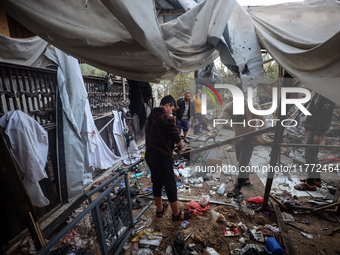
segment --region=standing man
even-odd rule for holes
[[[326,98],[316,93],[312,96],[308,109],[312,115],[307,115],[304,125],[306,133],[307,139],[306,144],[320,144],[323,137],[330,127],[332,119],[332,115],[335,107],[334,103]],[[306,147],[305,152],[305,159],[307,166],[308,179],[301,179],[302,183],[293,187],[298,190],[316,191],[316,186],[321,187],[321,178],[320,173],[315,170],[317,164],[319,164],[318,157],[319,148],[310,148]],[[313,165],[308,166],[308,164],[313,164]],[[313,170],[313,166],[314,164],[314,172]]]
[[[195,128],[194,133],[195,134],[199,134],[201,132],[202,126],[202,106],[201,93],[201,89],[199,88],[197,88],[196,93],[193,98],[193,103],[194,101],[195,107],[196,117],[198,121],[197,124],[199,128],[198,127],[198,132]]]
[[[243,135],[255,131],[254,123],[251,124],[254,126],[249,126],[248,121],[252,119],[259,119],[265,122],[265,116],[257,115],[251,112],[248,107],[248,103],[247,99],[244,99],[244,105],[245,103],[244,111],[245,109],[244,115],[233,115],[233,102],[228,103],[224,108],[220,117],[220,119],[227,119],[229,124],[221,125],[217,126],[215,134],[212,133],[213,136],[216,136],[219,130],[223,128],[232,129],[234,130],[236,136]],[[247,167],[249,163],[253,153],[254,147],[255,136],[251,136],[235,142],[236,156],[239,166],[239,170],[237,183],[232,194],[236,197],[242,194],[241,189],[244,185],[249,185],[250,183],[249,177],[250,173]],[[261,109],[257,103],[253,102],[253,106],[257,109]],[[231,128],[231,122],[234,123]],[[238,86],[242,86],[239,83]]]
[[[175,144],[178,149],[178,153],[181,152],[183,145],[173,118],[170,115],[177,107],[175,98],[170,95],[161,98],[160,107],[153,108],[148,118],[145,130],[146,138],[146,150],[145,159],[151,171],[151,178],[153,185],[153,192],[156,208],[156,217],[162,217],[168,205],[167,203],[162,203],[161,191],[164,185],[172,211],[172,220],[184,220],[190,217],[189,211],[180,209],[177,200],[177,187],[173,167],[173,159],[172,157]]]
[[[187,134],[189,130],[189,125],[190,127],[189,121],[192,114],[195,119],[196,119],[195,107],[193,102],[190,100],[191,94],[190,92],[185,92],[185,95],[177,100],[177,104],[178,108],[173,114],[180,135],[181,133],[182,127],[183,129],[184,137],[183,138],[184,142],[189,143],[189,141],[187,138]]]

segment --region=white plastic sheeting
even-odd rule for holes
[[[338,104],[340,103],[340,19],[340,1],[332,0],[314,0],[296,3],[289,3],[271,6],[253,7],[246,9],[253,19],[258,39],[263,46],[274,58],[281,65],[294,77],[301,81],[305,86],[310,88]]]
[[[99,169],[106,169],[112,166],[122,158],[116,156],[109,148],[105,143],[98,131],[93,120],[92,115],[90,109],[89,101],[86,99],[85,112],[86,110],[84,125],[82,130],[82,134],[84,141],[86,144],[86,150],[87,152],[85,158],[85,172],[91,173]]]
[[[13,64],[29,66],[33,67],[46,68],[46,66],[49,62],[47,58],[44,56],[48,43],[37,36],[29,38],[11,38],[0,35],[0,62],[12,63]]]
[[[69,203],[84,193],[83,188],[84,173],[93,171],[96,169],[103,169],[108,168],[115,164],[120,159],[113,154],[103,141],[95,126],[90,109],[84,84],[79,65],[77,60],[55,48],[49,48],[45,55],[52,61],[57,64],[58,68],[57,74],[58,86],[60,92],[61,100],[63,104],[63,132],[64,140],[65,160],[68,197]]]
[[[10,111],[0,118],[0,124],[5,130],[6,135],[9,137],[10,143],[10,148],[13,156],[19,165],[21,170],[22,170],[32,183],[37,183],[44,178],[48,178],[45,169],[47,160],[48,150],[48,134],[40,124],[32,118],[20,110],[15,111]]]
[[[145,0],[141,1],[131,0],[92,0],[80,1],[66,0],[62,2],[45,0],[1,0],[0,7],[17,20],[45,40],[66,53],[71,55],[80,60],[102,69],[133,80],[154,81],[165,78],[173,78],[178,71],[187,72],[196,70],[212,62],[218,55],[215,47],[219,40],[230,16],[235,0],[214,0],[204,1],[176,19],[161,25],[157,23],[157,14],[154,4],[154,0]]]
[[[20,110],[15,111],[10,111],[0,118],[0,126],[5,128],[5,132],[9,138],[11,152],[15,160],[24,174],[23,183],[30,198],[33,205],[39,207],[44,207],[49,204],[49,200],[44,195],[39,183],[39,181],[47,177],[45,169],[48,151],[48,133],[40,126],[38,122]]]
[[[126,138],[124,135],[126,127],[126,123],[124,118],[122,121],[122,112],[120,111],[113,111],[113,116],[114,114],[115,119],[113,122],[113,133],[116,144],[119,151],[120,156],[123,158],[123,164],[128,165],[132,164],[137,161],[141,158],[141,154],[139,150],[135,141],[130,141],[130,145],[128,148]]]
[[[83,186],[84,170],[85,159],[84,157],[86,149],[81,136],[81,130],[83,125],[85,113],[85,106],[87,95],[83,82],[82,77],[78,75],[79,71],[77,70],[79,67],[77,60],[70,56],[69,56],[57,49],[51,49],[46,52],[46,56],[55,63],[57,64],[58,68],[57,72],[58,90],[59,90],[63,109],[63,130],[64,144],[65,160],[68,200],[70,203],[84,193]]]
[[[233,71],[238,73],[243,85],[243,89],[246,91],[246,86],[255,86],[259,83],[264,83],[264,71],[262,62],[262,58],[260,46],[256,37],[255,29],[252,20],[245,10],[236,2],[231,16],[226,27],[218,47],[219,52],[222,62]]]

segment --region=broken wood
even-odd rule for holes
[[[279,207],[275,202],[273,205],[274,209],[277,219],[278,223],[282,236],[283,241],[285,246],[286,254],[289,255],[294,255],[295,253],[295,251],[291,242],[289,238],[288,229],[283,219],[282,213]]]
[[[333,207],[334,206],[340,205],[340,202],[335,202],[337,203],[333,203],[328,205],[323,206],[319,208],[314,209],[313,212],[321,211],[322,210]]]
[[[339,182],[333,199],[333,203],[336,202],[340,202],[340,184]],[[336,206],[335,210],[338,215],[340,214],[340,206]]]
[[[340,230],[340,228],[335,228],[337,229],[334,229],[327,233],[326,235],[329,236],[335,233],[335,232],[339,232]]]
[[[280,207],[281,208],[284,210],[287,210],[287,207],[281,203],[278,199],[273,196],[274,195],[269,194],[269,197],[275,201]]]
[[[303,232],[307,232],[305,230],[297,226],[292,223],[288,222],[286,222],[286,224],[299,230]]]

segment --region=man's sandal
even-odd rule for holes
[[[315,185],[313,186],[309,185],[306,183],[302,183],[298,185],[296,185],[293,187],[297,190],[304,191],[316,191],[316,187]]]
[[[251,185],[250,179],[246,179],[244,185],[244,186],[249,185]]]
[[[315,185],[318,187],[321,187],[322,184],[321,181],[315,181]],[[303,178],[301,179],[300,180],[300,181],[306,183],[307,181],[307,179]]]
[[[182,210],[180,209],[179,208],[179,212],[178,216],[176,216],[172,214],[172,220],[175,221],[186,220],[190,218],[191,217],[189,211],[185,209],[184,211],[183,209],[184,217],[183,219],[180,218],[182,214]]]
[[[160,210],[160,212],[156,211],[156,217],[159,218],[163,217],[163,216],[165,212],[168,207],[168,203],[162,203],[163,208],[161,212]]]

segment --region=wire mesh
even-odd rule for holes
[[[51,250],[50,253],[52,255],[81,254],[85,255],[86,254],[102,254],[100,248],[97,238],[96,232],[94,227],[93,220],[91,213],[88,213],[69,231],[60,240]]]
[[[124,184],[127,179],[126,172],[112,178],[96,189],[88,193],[89,205],[77,216],[72,220],[49,242],[38,253],[38,255],[45,254],[61,255],[96,254],[118,254],[132,229],[133,223],[131,203],[129,192],[129,186]]]
[[[99,226],[102,230],[103,239],[105,240],[105,249],[111,252],[116,252],[122,239],[123,239],[132,223],[130,208],[129,197],[129,192],[125,184],[124,177],[126,176],[121,176],[116,180],[110,184],[109,184],[112,188],[112,192],[108,193],[99,204],[98,209],[100,217],[98,217],[100,220]]]

